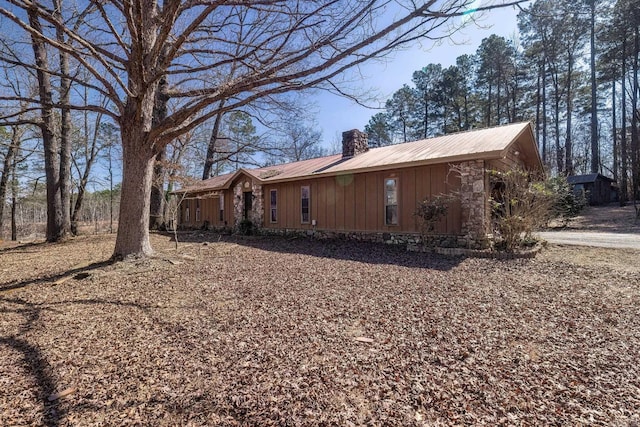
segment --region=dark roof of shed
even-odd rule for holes
[[[607,181],[611,182],[615,182],[615,180],[598,173],[591,173],[593,174],[575,175],[567,177],[568,184],[578,184],[593,183],[598,179]]]

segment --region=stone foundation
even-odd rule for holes
[[[406,245],[408,250],[419,250],[424,247],[431,248],[435,247],[454,248],[467,248],[478,249],[487,247],[484,241],[481,242],[469,239],[465,236],[451,235],[438,235],[430,236],[428,242],[425,244],[421,235],[416,233],[361,232],[337,231],[313,230],[287,229],[274,229],[264,228],[257,231],[264,235],[272,235],[298,237],[309,237],[321,240],[347,240],[380,243],[398,245]]]

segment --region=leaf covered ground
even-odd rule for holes
[[[550,247],[531,260],[499,260],[452,258],[403,251],[389,246],[265,238],[236,238],[194,234],[183,235],[177,253],[169,236],[152,235],[156,258],[108,264],[114,241],[110,236],[81,237],[63,244],[6,246],[0,250],[0,425],[181,425],[204,426],[267,425],[638,425],[640,421],[640,281],[639,252],[608,249]]]

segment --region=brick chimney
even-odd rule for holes
[[[369,151],[368,141],[368,137],[366,133],[362,132],[357,129],[353,129],[342,133],[342,149],[343,147],[342,156],[343,159],[353,157],[365,152]]]

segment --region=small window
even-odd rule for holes
[[[224,199],[223,194],[220,194],[219,201],[219,220],[220,222],[224,221]]]
[[[276,189],[272,189],[271,191],[270,189],[270,222],[272,223],[276,223],[277,221],[277,191]]]
[[[301,186],[301,223],[305,224],[310,222],[310,186]]]
[[[398,225],[398,214],[397,181],[398,180],[390,178],[385,180],[385,225]]]
[[[185,209],[185,216],[184,214],[185,221],[183,222],[188,223],[190,222],[190,211],[188,205]]]
[[[195,219],[195,222],[200,222],[201,213],[200,204],[200,199],[196,199]]]

